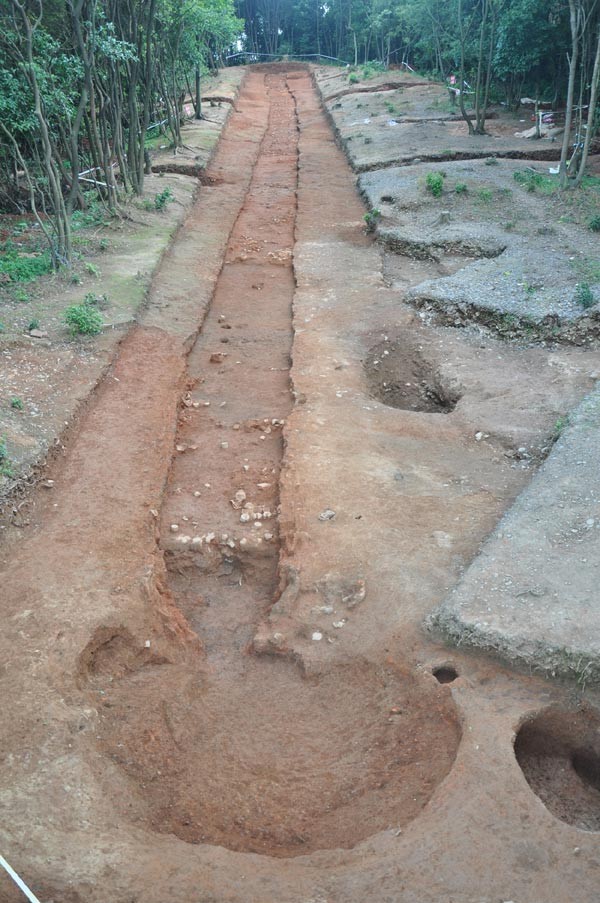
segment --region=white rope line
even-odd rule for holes
[[[12,868],[4,858],[0,854],[0,864],[31,903],[40,903],[39,899],[33,894],[19,876]]]

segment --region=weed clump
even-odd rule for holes
[[[445,173],[437,171],[439,172],[431,172],[426,175],[426,190],[430,192],[435,198],[440,198],[443,192]]]
[[[373,209],[367,212],[363,217],[366,224],[367,230],[369,232],[373,232],[382,213],[377,208],[373,208]]]
[[[73,305],[67,308],[64,313],[64,317],[65,321],[69,327],[72,335],[97,335],[102,331],[103,323],[103,318],[100,312],[88,302],[84,300],[83,304]]]
[[[11,477],[13,472],[6,444],[6,437],[0,437],[0,476]]]
[[[466,183],[457,183],[455,187],[455,193],[459,195],[462,194],[466,194],[468,191],[468,187]]]
[[[162,191],[155,195],[153,200],[148,198],[144,200],[143,205],[146,210],[154,210],[161,212],[166,208],[169,203],[175,200],[175,198],[170,188],[168,187]]]
[[[594,232],[600,232],[600,215],[596,215],[591,218],[588,224],[589,229]]]
[[[596,300],[592,291],[588,283],[583,282],[576,285],[575,296],[574,296],[576,303],[580,305],[584,309],[588,309],[595,305]]]

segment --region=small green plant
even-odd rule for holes
[[[171,189],[168,187],[156,195],[150,203],[150,209],[154,209],[157,211],[163,211],[169,203],[175,199]]]
[[[96,277],[100,277],[100,271],[98,267],[89,261],[85,266],[85,269],[88,274]]]
[[[351,84],[357,84],[359,81],[359,77],[357,73],[351,72],[348,77],[348,82]]]
[[[568,415],[560,415],[557,419],[554,425],[553,434],[554,438],[558,439],[562,433],[566,428],[569,424],[569,419]]]
[[[457,183],[455,187],[455,193],[459,195],[462,194],[466,194],[468,191],[468,187],[466,183]]]
[[[8,477],[12,476],[12,468],[6,444],[6,437],[0,437],[0,475]]]
[[[81,284],[82,280],[79,274],[75,273],[73,273],[70,278],[71,283],[76,285]]]
[[[84,303],[95,307],[101,310],[106,310],[110,306],[107,294],[99,295],[94,294],[96,293],[87,293],[84,299]]]
[[[485,165],[490,166],[498,165],[498,161],[497,157],[493,156],[492,156],[485,159]]]
[[[487,204],[491,202],[493,197],[493,192],[488,188],[481,188],[477,194],[478,199],[483,203]]]
[[[100,251],[104,252],[108,250],[110,245],[109,240],[106,238],[102,238],[99,243],[99,247],[98,245]]]
[[[10,401],[10,405],[13,410],[20,411],[24,411],[24,404],[22,400],[18,397],[12,397]]]
[[[29,322],[28,329],[29,333],[30,331],[39,329],[40,324],[38,319],[34,318]]]
[[[101,314],[93,305],[85,301],[81,304],[73,305],[67,308],[64,313],[64,317],[65,321],[69,327],[72,335],[97,335],[102,331],[103,323],[103,319]]]
[[[525,282],[523,286],[525,293],[529,295],[533,295],[538,290],[539,286]]]
[[[426,190],[430,192],[434,197],[439,198],[443,192],[445,174],[439,171],[437,172],[431,172],[426,175]]]
[[[588,223],[588,227],[591,231],[596,232],[600,232],[600,215],[595,215],[590,219]]]
[[[596,302],[594,295],[588,283],[586,281],[581,283],[577,284],[574,297],[576,302],[584,309],[590,309]]]
[[[13,296],[15,300],[21,303],[26,303],[30,301],[30,295],[25,289],[21,288],[17,288],[14,292]]]
[[[379,220],[381,216],[381,212],[378,208],[374,208],[367,212],[363,217],[366,224],[367,229],[368,233],[374,231]]]

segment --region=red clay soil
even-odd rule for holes
[[[358,341],[374,349],[378,303],[414,336],[422,328],[383,284],[350,173],[325,121],[306,67],[283,65],[251,70],[195,206],[157,277],[143,322],[131,333],[50,475],[55,484],[30,499],[28,527],[5,537],[1,553],[3,628],[0,638],[0,688],[12,707],[3,709],[0,849],[45,903],[368,903],[475,903],[513,900],[519,903],[590,903],[597,898],[598,849],[595,838],[553,817],[531,790],[513,755],[513,732],[528,711],[565,698],[561,690],[435,646],[418,629],[431,598],[454,580],[463,560],[449,549],[450,535],[431,526],[459,511],[467,524],[456,547],[471,554],[498,514],[528,478],[490,444],[465,453],[460,417],[375,405],[363,368]],[[292,526],[310,515],[321,477],[343,451],[349,464],[327,492],[352,495],[367,513],[369,486],[351,475],[373,446],[402,455],[408,440],[415,462],[390,478],[379,522],[355,511],[343,537],[340,514],[318,507],[313,536]],[[307,587],[305,573],[342,554],[365,571],[380,560],[398,487],[405,479],[402,516],[414,521],[412,560],[395,540],[387,542],[388,569],[367,583],[330,574]],[[340,401],[334,449],[321,445],[319,404],[333,392],[303,357],[310,348],[349,383],[343,398],[357,398],[355,414]],[[589,382],[577,352],[568,352],[552,391],[571,401]],[[418,600],[396,591],[408,573],[424,588]],[[321,320],[311,328],[306,292],[314,290]],[[0,878],[1,903],[21,899],[7,879]],[[348,307],[337,314],[329,279],[335,279]],[[470,477],[483,484],[472,491],[459,474],[470,454]],[[305,376],[317,386],[310,398],[298,388]],[[296,271],[291,264],[300,239],[304,242]],[[310,476],[293,482],[308,459]],[[382,473],[372,469],[373,498]],[[357,411],[372,417],[369,434]],[[292,355],[296,377],[292,392],[289,374]]]

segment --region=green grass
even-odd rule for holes
[[[558,186],[557,180],[546,176],[536,171],[530,169],[522,171],[520,170],[513,173],[514,180],[529,192],[532,193],[539,191],[545,194],[550,194],[557,190]]]
[[[7,477],[11,477],[13,472],[6,444],[6,437],[0,437],[0,475]]]
[[[596,300],[592,291],[588,283],[582,282],[577,285],[575,291],[574,300],[584,309],[588,309],[595,305]]]
[[[4,250],[0,260],[0,275],[8,276],[11,282],[25,283],[33,281],[40,276],[51,272],[52,266],[49,252],[44,252],[30,256],[24,256],[15,249]]]

